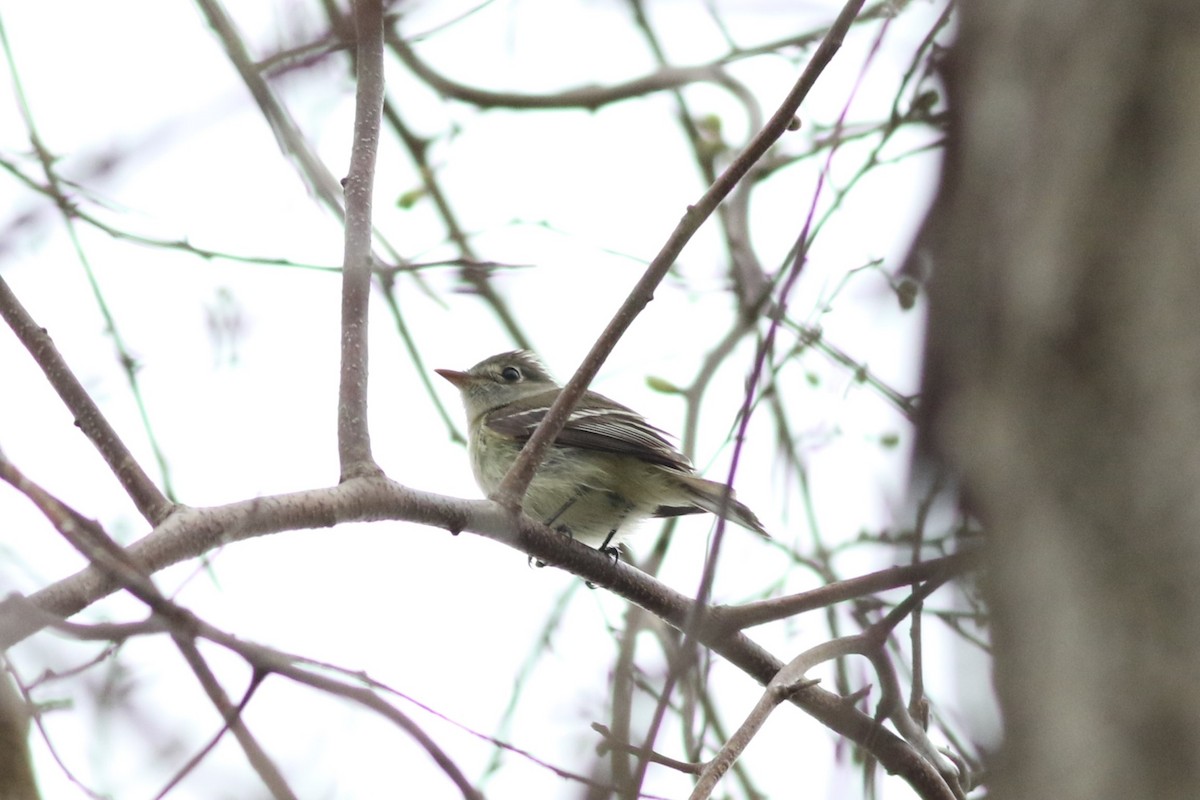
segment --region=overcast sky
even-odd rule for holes
[[[0,175],[0,273],[53,340],[145,468],[163,479],[97,298],[108,308],[137,371],[151,428],[167,457],[171,484],[181,502],[199,507],[334,483],[341,225],[307,190],[195,7],[180,2],[0,3],[0,18],[34,123],[65,175],[79,182],[82,208],[125,233],[246,257],[287,259],[293,266],[271,266],[144,245],[77,223],[73,239],[50,203],[9,174]],[[367,673],[479,733],[496,734],[556,766],[585,770],[597,740],[589,723],[607,719],[612,627],[621,626],[625,603],[554,569],[529,569],[522,554],[475,536],[391,522],[289,533],[241,543],[158,575],[159,586],[209,621],[242,637]],[[565,381],[703,185],[663,93],[601,109],[533,114],[445,103],[391,58],[388,93],[430,145],[430,158],[480,257],[514,265],[494,281],[549,366]],[[925,153],[874,171],[850,192],[815,244],[790,308],[903,394],[917,391],[921,312],[901,310],[881,271],[855,270],[877,260],[894,274],[932,193],[937,156]],[[532,93],[633,78],[655,67],[621,3],[497,1],[448,26],[468,4],[412,3],[401,25],[428,62],[459,82]],[[119,798],[152,797],[219,723],[168,641],[131,641],[118,661],[91,669],[84,682],[51,686],[39,700],[67,699],[75,708],[46,715],[54,746],[83,784]],[[905,522],[909,425],[848,369],[810,353],[791,380],[795,435],[806,457],[817,524],[831,546]],[[453,787],[404,734],[370,714],[272,678],[250,705],[247,720],[303,797],[453,797]],[[685,385],[732,320],[719,233],[711,223],[687,249],[655,300],[614,352],[593,387],[637,409],[672,434],[682,432],[683,402],[646,386],[648,376]],[[27,474],[125,542],[145,534],[144,523],[13,335],[0,335],[0,449]],[[426,491],[478,498],[468,466],[377,295],[371,307],[371,425],[376,457],[391,478]],[[779,148],[796,153],[852,99],[849,126],[885,118],[913,51],[942,7],[914,4],[879,37],[881,22],[856,28],[805,106],[800,133]],[[428,368],[463,368],[514,345],[482,302],[463,293],[450,267],[398,282],[405,322]],[[837,746],[816,722],[792,710],[778,713],[747,756],[772,796],[840,797],[859,788],[852,766],[831,769]],[[346,173],[355,91],[342,59],[273,81],[303,133],[335,177]],[[429,201],[397,202],[419,184],[412,162],[391,138],[380,150],[375,214],[381,241],[420,263],[456,255]],[[0,591],[34,592],[83,564],[17,493],[0,486]],[[735,488],[785,546],[812,540],[794,475],[780,468],[766,415],[753,424]],[[758,192],[752,216],[754,242],[768,270],[781,269],[815,193],[821,157],[782,171]],[[751,599],[775,580],[781,593],[819,585],[781,552],[736,529],[715,589],[718,603]],[[709,477],[724,478],[731,450],[726,443],[754,352],[746,340],[723,369],[705,409],[695,460]],[[832,3],[719,3],[729,34],[744,47],[817,27],[837,13]],[[674,64],[701,64],[727,54],[729,45],[702,3],[648,4]],[[302,3],[251,2],[229,8],[258,57],[321,31],[320,11]],[[226,741],[171,798],[262,796],[239,748]],[[512,754],[482,788],[493,797],[576,797],[580,787]],[[712,518],[686,518],[660,578],[684,593],[695,591]],[[24,678],[84,663],[97,649],[42,633],[11,652]],[[799,73],[796,60],[767,55],[731,65],[769,115]],[[41,181],[11,80],[0,85],[0,159],[22,174]],[[488,744],[400,700],[475,780],[492,754]],[[751,122],[731,96],[709,85],[686,92],[695,114],[719,117],[727,143],[744,142]],[[828,636],[823,618],[755,635],[784,657]],[[721,663],[712,668],[735,725],[760,688]],[[35,735],[35,757],[45,797],[83,797]],[[866,145],[850,144],[832,165],[822,205],[860,166]],[[117,596],[89,608],[83,619],[139,619],[140,603]],[[944,654],[930,658],[928,684],[952,689],[964,663]],[[237,697],[247,672],[234,658],[206,650]],[[652,769],[646,791],[678,797],[690,781]],[[129,691],[128,704],[107,715],[95,698],[107,681]],[[780,747],[812,758],[811,784],[799,787]],[[434,389],[458,432],[465,424],[453,388],[439,381]],[[846,575],[887,564],[877,553],[847,552]],[[930,130],[898,135],[891,157],[936,140]],[[510,728],[497,730],[518,679],[526,682]],[[550,610],[562,608],[548,648],[538,644]],[[954,700],[964,709],[989,701],[975,689]],[[909,797],[908,788],[885,780],[885,796]]]

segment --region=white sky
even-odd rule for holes
[[[609,626],[622,625],[623,602],[553,569],[529,570],[522,555],[479,537],[392,523],[289,533],[238,544],[214,555],[212,575],[190,563],[160,573],[158,584],[209,621],[242,637],[366,672],[477,731],[493,733],[550,608],[566,597],[568,614],[530,678],[507,740],[562,768],[585,771],[597,740],[588,724],[608,719]],[[332,266],[341,262],[341,229],[304,189],[197,10],[184,3],[0,2],[0,14],[36,124],[63,171],[98,193],[88,209],[124,230],[224,251]],[[339,281],[333,273],[210,260],[130,244],[81,225],[79,238],[128,347],[138,360],[145,399],[181,501],[199,507],[334,483]],[[630,101],[599,111],[526,114],[443,103],[390,60],[388,91],[420,133],[437,138],[430,152],[446,191],[482,257],[530,266],[501,275],[496,283],[555,374],[566,379],[690,202],[703,191],[665,95]],[[879,275],[861,272],[842,290],[831,314],[815,311],[849,270],[878,257],[894,273],[931,194],[936,161],[924,156],[877,171],[856,190],[819,240],[792,302],[793,316],[822,324],[829,338],[903,393],[916,389],[920,314],[902,313]],[[96,667],[83,682],[56,685],[39,698],[71,700],[77,708],[47,715],[55,746],[84,784],[119,798],[150,797],[217,727],[217,718],[166,640],[132,642],[121,656],[136,713],[98,719],[86,687],[100,687],[110,670]],[[457,80],[500,89],[547,90],[631,78],[653,66],[619,2],[498,2],[419,44],[421,57]],[[809,465],[823,535],[833,543],[904,522],[904,469],[912,434],[896,413],[843,369],[811,354],[803,365],[823,382],[805,390],[800,370],[785,378],[805,404],[791,415]],[[272,678],[249,707],[249,724],[303,797],[454,797],[453,787],[404,734],[368,713]],[[145,468],[158,477],[142,425],[75,251],[45,204],[7,175],[0,175],[0,227],[35,209],[37,225],[9,231],[0,249],[0,272],[56,344]],[[719,238],[711,224],[689,245],[672,277],[616,350],[593,387],[636,408],[670,432],[681,431],[683,403],[645,387],[647,375],[685,385],[728,321]],[[29,476],[127,542],[144,534],[145,526],[14,337],[0,333],[0,449]],[[382,302],[372,302],[371,424],[376,457],[391,478],[424,490],[476,498],[467,464],[419,384]],[[436,301],[405,279],[399,289],[406,320],[429,367],[464,368],[511,345],[481,302],[457,293],[451,270],[426,273]],[[835,747],[819,723],[784,708],[745,756],[771,796],[841,797],[859,790],[852,770],[830,770]],[[73,571],[82,563],[19,495],[0,487],[0,591],[31,592]],[[334,175],[345,174],[353,112],[353,85],[333,60],[321,69],[274,84]],[[416,186],[412,165],[389,139],[380,154],[376,206],[379,231],[406,256],[422,261],[453,255],[428,201],[402,210],[394,200]],[[753,427],[736,488],[784,543],[810,541],[796,489],[776,466],[766,417]],[[816,184],[811,163],[782,173],[761,189],[754,206],[755,244],[769,269],[782,264]],[[910,52],[942,7],[917,4],[894,22],[851,107],[849,121],[875,121],[887,112]],[[829,20],[835,4],[721,3],[736,40],[752,45]],[[726,48],[700,3],[649,3],[672,58],[682,65],[720,57]],[[720,603],[750,598],[787,570],[784,556],[736,529],[715,592]],[[746,343],[728,365],[707,405],[696,463],[723,477],[730,451],[723,445],[753,353]],[[813,94],[804,128],[832,123],[879,28],[877,23],[854,31]],[[237,746],[227,740],[172,798],[261,796]],[[312,10],[295,3],[229,4],[245,36],[261,48],[318,28]],[[580,788],[512,755],[482,788],[491,797],[575,797]],[[686,518],[661,578],[682,592],[696,589],[710,518]],[[41,634],[10,653],[25,677],[82,663],[96,649]],[[731,67],[770,113],[798,74],[795,63],[768,56]],[[0,84],[0,156],[37,177],[10,80]],[[491,754],[476,740],[401,702],[475,780]],[[753,634],[785,659],[827,635],[822,618],[810,616],[789,628]],[[748,124],[730,97],[707,87],[686,93],[696,112],[720,114],[728,141],[740,142]],[[245,327],[235,342],[214,343],[205,320],[224,292],[233,295]],[[718,663],[731,723],[758,697],[758,686]],[[38,772],[46,798],[82,797],[34,737]],[[414,3],[403,30],[430,31],[468,4]],[[140,618],[139,603],[114,597],[85,612],[87,620]],[[931,657],[929,686],[952,687],[964,661]],[[678,797],[688,781],[652,768],[646,791]],[[236,660],[207,648],[236,697],[246,672]],[[90,165],[112,150],[121,158],[111,176],[89,177]],[[987,706],[982,675],[952,701]],[[802,787],[781,748],[813,758]],[[458,399],[447,384],[437,390],[461,430]],[[893,154],[933,138],[915,130],[892,146]],[[786,579],[789,592],[818,585],[799,569]],[[852,554],[847,575],[887,563]],[[856,167],[856,148],[848,146],[834,181]],[[886,778],[886,796],[909,796],[906,787]],[[887,433],[901,436],[899,449],[878,445]],[[184,750],[158,751],[179,736]]]

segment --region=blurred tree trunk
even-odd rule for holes
[[[961,36],[945,66],[956,126],[938,200],[927,230],[935,261],[926,377],[935,445],[960,471],[972,503],[989,528],[996,678],[1007,733],[992,796],[1008,798],[1194,798],[1200,786],[1200,337],[1200,4],[1193,0],[1012,1],[961,5]]]
[[[29,716],[23,700],[5,672],[0,667],[0,800],[38,800],[39,796],[31,766],[28,746]]]

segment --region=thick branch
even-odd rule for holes
[[[474,532],[507,544],[547,564],[560,567],[638,605],[681,630],[693,610],[693,601],[640,571],[523,517],[517,519],[494,502],[460,500],[414,490],[383,478],[359,478],[346,481],[335,487],[267,497],[207,509],[181,509],[146,537],[130,546],[126,552],[146,575],[230,542],[288,530],[326,527],[350,521],[403,520]],[[943,781],[936,771],[907,744],[832,693],[813,686],[796,694],[790,700],[827,726],[871,751],[890,772],[901,774],[925,798],[945,797]],[[44,626],[42,617],[21,612],[24,605],[30,602],[43,610],[66,618],[122,587],[98,569],[88,568],[24,599],[15,596],[0,603],[0,649],[12,646]],[[779,660],[740,633],[724,635],[706,627],[695,634],[697,639],[764,686],[782,666]]]
[[[342,479],[379,473],[371,454],[367,412],[368,360],[368,315],[372,254],[372,196],[384,90],[382,11],[380,0],[358,0],[355,5],[358,37],[356,114],[349,172],[344,185],[346,215],[342,294],[341,359],[338,417],[339,453]]]

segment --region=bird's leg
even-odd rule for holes
[[[615,504],[620,503],[621,509],[612,527],[598,550],[612,557],[615,564],[620,558],[618,547],[611,545],[613,539],[635,505],[619,495],[613,494],[612,498]]]
[[[554,523],[560,517],[576,502],[580,499],[587,490],[585,486],[579,486],[575,490],[562,506],[551,516],[543,523],[550,527],[554,527]],[[575,538],[567,525],[560,525],[554,530],[571,538]],[[530,566],[534,566],[538,568],[543,568],[546,563],[529,556],[527,562]]]
[[[602,544],[598,549],[602,553],[612,558],[614,566],[620,561],[620,554],[618,546],[609,546],[618,529],[614,529],[610,531]]]
[[[603,542],[597,549],[606,556],[612,558],[614,568],[620,560],[620,554],[618,546],[610,546],[611,543],[620,526],[619,521],[614,528],[610,530]],[[595,589],[596,585],[590,581],[585,580],[585,584],[588,589]]]
[[[609,531],[603,542],[597,549],[603,552],[611,554],[616,553],[616,547],[610,547],[610,544],[615,536],[620,525]]]

